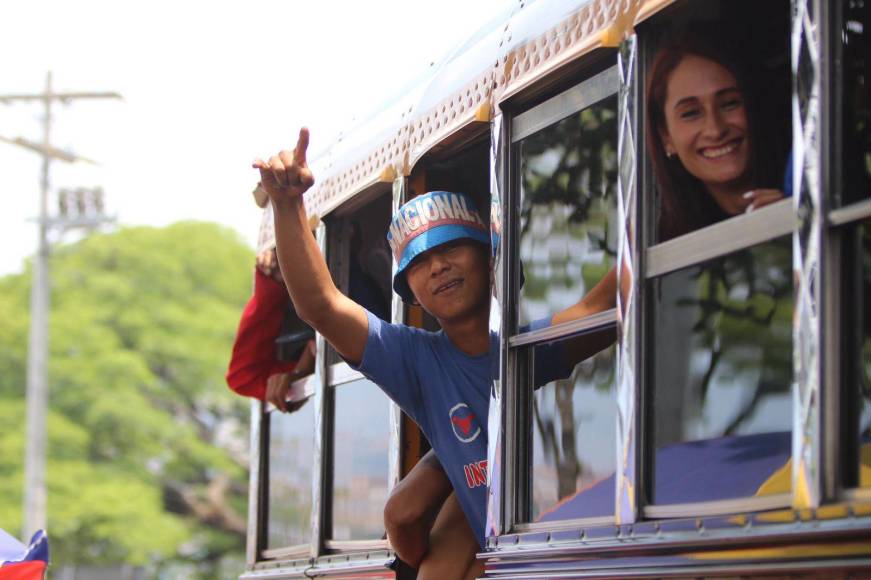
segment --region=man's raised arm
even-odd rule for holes
[[[252,166],[260,171],[262,187],[267,191],[273,204],[275,233],[277,253],[283,277],[297,314],[328,340],[345,359],[354,364],[361,363],[368,332],[368,320],[364,309],[344,295],[336,288],[323,257],[310,230],[302,196],[314,183],[314,178],[307,164],[306,155],[310,133],[304,127],[300,132],[297,145],[292,152],[282,151],[267,162],[256,159]]]

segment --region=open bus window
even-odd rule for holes
[[[378,386],[363,378],[334,388],[335,410],[332,522],[332,540],[359,540],[380,539],[384,532],[383,511],[388,495],[389,429],[389,402]]]
[[[344,213],[328,222],[329,242],[328,253],[330,269],[334,279],[341,290],[353,300],[383,320],[390,321],[391,279],[391,255],[385,236],[391,214],[391,200],[389,194],[382,194],[352,212]]]
[[[332,515],[328,540],[337,541],[380,540],[384,532],[383,511],[388,495],[390,444],[389,398],[376,386],[351,369],[332,348],[328,345],[327,401],[325,422],[333,429],[329,441],[333,452],[325,454],[331,463],[325,467],[329,478],[325,500],[330,503],[326,512]],[[353,208],[340,208],[327,225],[328,239],[327,255],[331,273],[338,286],[346,295],[381,319],[390,321],[391,273],[391,259],[385,236],[391,214],[391,197],[388,192],[375,196],[367,196]]]
[[[556,327],[549,325],[553,315],[576,304],[613,270],[617,253],[617,90],[620,80],[615,66],[602,69],[579,84],[514,117],[511,127],[516,174],[514,215],[508,215],[517,225],[515,279],[518,332],[508,341],[515,346],[517,364],[529,371],[518,375],[517,393],[524,409],[521,423],[530,435],[520,434],[530,445],[522,457],[529,496],[519,520],[529,523],[546,523],[566,519],[613,518],[616,416],[616,361],[614,343],[615,319],[599,311]],[[580,363],[573,355],[553,359],[552,351],[562,352],[578,341],[592,340],[599,345],[582,356],[590,357]],[[579,335],[579,327],[604,314],[607,320],[596,327],[602,340]],[[543,378],[549,372],[556,372],[552,380]]]
[[[840,307],[843,326],[842,370],[844,389],[844,421],[847,426],[843,470],[846,487],[871,487],[871,218],[846,227],[842,234],[845,240],[843,251],[843,279]]]
[[[791,150],[789,4],[783,0],[762,3],[739,0],[702,0],[684,3],[666,19],[649,24],[644,109],[647,158],[652,169],[657,214],[653,218],[654,241],[662,242],[742,214],[751,207],[791,194],[792,183],[787,161]]]
[[[266,548],[271,549],[284,548],[311,543],[311,512],[312,508],[311,493],[313,469],[312,461],[314,448],[315,405],[309,401],[292,414],[273,412],[268,413],[269,446],[268,457],[267,531]]]
[[[791,273],[791,237],[786,237],[664,275],[648,282],[649,299],[653,310],[650,327],[651,388],[654,478],[651,497],[656,504],[700,502],[755,496],[774,473],[784,467],[790,456],[791,405],[793,284]]]
[[[843,197],[840,204],[847,204],[871,197],[871,96],[868,85],[868,35],[867,31],[869,6],[867,0],[840,0],[841,22],[840,38],[841,42],[840,101],[838,110],[842,113],[842,147]]]
[[[840,260],[832,265],[840,279],[839,308],[840,322],[839,351],[842,392],[842,415],[845,428],[841,430],[843,450],[840,468],[845,488],[871,487],[871,321],[871,298],[871,224],[869,203],[871,196],[871,105],[868,88],[867,31],[869,7],[866,0],[839,0],[832,4],[832,33],[834,56],[833,111],[835,148],[825,159],[832,164],[830,174],[835,178],[830,200],[831,211],[826,224],[832,247],[836,247]]]

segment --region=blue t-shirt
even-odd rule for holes
[[[430,442],[455,490],[458,499],[481,547],[484,543],[487,477],[487,423],[491,377],[491,357],[489,352],[479,356],[470,356],[457,349],[444,332],[434,332],[385,322],[367,311],[369,328],[364,354],[358,370],[375,383],[418,424]],[[535,366],[554,376],[536,379],[537,384],[543,384],[559,376],[566,376],[565,365],[555,360],[539,361]],[[496,336],[491,335],[491,352],[496,345]],[[546,349],[562,359],[557,349]]]

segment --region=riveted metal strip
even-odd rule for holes
[[[398,405],[391,401],[389,415],[389,457],[388,486],[391,490],[400,481],[402,460],[401,452],[402,446],[402,414]],[[403,175],[393,180],[392,191],[391,216],[397,212],[403,201],[406,188],[406,179]],[[404,305],[401,299],[396,293],[391,292],[391,321],[395,323],[404,323]],[[396,263],[391,260],[391,281],[396,269]]]
[[[330,457],[327,410],[328,402],[328,389],[327,385],[328,373],[326,350],[327,343],[321,333],[316,333],[316,362],[315,366],[316,388],[314,398],[315,412],[314,429],[312,495],[311,522],[311,557],[316,558],[320,555],[325,537],[331,523],[328,512],[327,494],[330,483]],[[325,224],[320,223],[315,234],[322,254],[326,257],[327,233]]]
[[[250,419],[251,423],[249,457],[249,486],[246,555],[246,562],[249,567],[254,565],[257,561],[261,543],[259,532],[262,528],[260,518],[266,515],[262,509],[261,486],[263,467],[262,463],[267,451],[261,444],[262,438],[261,432],[263,415],[263,402],[252,399],[250,409]]]
[[[637,342],[639,315],[635,297],[642,278],[638,269],[640,251],[637,230],[637,200],[636,196],[637,154],[636,144],[638,139],[636,110],[638,45],[636,36],[632,35],[621,44],[618,57],[620,84],[618,108],[619,122],[618,149],[619,166],[618,181],[618,207],[619,239],[617,280],[618,284],[617,307],[618,334],[617,373],[617,398],[618,402],[615,493],[616,502],[615,511],[617,524],[634,523],[638,510],[638,476],[636,462],[638,439],[636,414],[637,386],[636,368],[638,363]]]
[[[792,0],[792,64],[793,84],[792,107],[794,142],[794,165],[793,186],[795,207],[800,223],[793,236],[793,261],[796,296],[793,335],[794,339],[793,426],[793,506],[798,509],[817,507],[821,500],[821,398],[822,356],[821,309],[823,288],[821,282],[821,249],[823,206],[821,176],[820,126],[822,77],[820,56],[822,48],[818,26],[820,10],[820,0]]]
[[[505,466],[515,462],[505,460],[504,438],[510,417],[506,414],[507,409],[503,404],[505,393],[504,379],[506,372],[507,332],[503,332],[507,306],[505,301],[507,248],[503,236],[503,218],[507,201],[504,196],[507,192],[507,176],[505,154],[508,145],[504,138],[506,134],[506,120],[500,112],[495,117],[491,125],[490,156],[490,182],[491,200],[490,221],[494,284],[491,302],[489,329],[499,337],[497,351],[490,354],[495,363],[492,368],[489,417],[488,422],[488,492],[485,536],[489,538],[505,533],[509,524],[505,518],[505,498],[506,483],[511,481]]]

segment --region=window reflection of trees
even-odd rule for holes
[[[542,454],[534,458],[535,466],[533,477],[533,517],[548,509],[556,502],[572,495],[614,471],[614,445],[616,410],[614,395],[616,349],[611,347],[576,365],[569,377],[548,384],[536,392],[533,399],[533,415],[535,446]],[[556,496],[543,470],[545,466],[556,469]],[[597,515],[612,514],[613,505],[598,506]]]
[[[577,302],[612,268],[616,258],[617,98],[612,96],[523,140],[520,147],[520,254],[524,275],[519,304],[519,319],[521,324],[546,317]],[[574,494],[582,487],[614,471],[613,444],[616,415],[613,388],[615,372],[612,347],[576,366],[571,376],[543,387],[534,395],[532,414],[534,445],[541,455],[533,458],[533,518],[556,502]],[[608,411],[582,425],[586,407],[608,405]],[[604,506],[597,515],[612,514],[612,505]],[[601,457],[603,448],[608,450],[605,461]],[[555,469],[556,483],[553,478],[549,468]]]
[[[656,371],[656,444],[661,446],[681,440],[773,431],[775,425],[788,426],[790,419],[787,396],[792,381],[792,333],[793,283],[791,277],[791,240],[782,239],[692,268],[667,275],[653,283],[653,296],[657,306],[653,327]],[[783,401],[766,411],[767,420],[753,419],[760,411],[764,402],[782,394]],[[732,391],[730,397],[721,391],[719,404],[711,394],[715,387]],[[730,400],[732,404],[723,405],[722,400]]]
[[[616,226],[617,132],[616,97],[609,98],[525,139],[520,147],[521,167],[520,256],[524,266],[525,284],[521,291],[520,308],[521,323],[550,314],[574,303],[610,270],[616,256]]]

